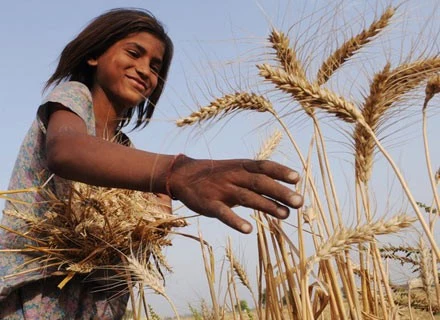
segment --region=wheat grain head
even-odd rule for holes
[[[260,112],[271,112],[273,109],[271,102],[262,96],[253,93],[241,92],[226,95],[211,102],[208,106],[202,107],[197,111],[186,117],[177,120],[175,124],[179,127],[190,125],[210,119],[215,117],[222,113],[224,114],[229,113],[235,110],[254,110]]]
[[[317,84],[320,85],[324,84],[337,69],[360,49],[371,41],[381,31],[389,25],[391,19],[394,14],[395,10],[393,7],[388,7],[382,15],[370,25],[368,29],[364,29],[357,35],[352,37],[341,45],[321,66],[317,74]]]

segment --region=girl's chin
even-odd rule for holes
[[[145,99],[142,95],[138,93],[137,95],[133,95],[132,97],[127,97],[126,101],[125,106],[127,106],[127,108],[132,108],[138,105],[144,101],[145,101]]]

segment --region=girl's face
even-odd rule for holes
[[[158,82],[158,75],[161,68],[165,47],[164,43],[154,36],[146,32],[140,32],[129,36],[115,43],[109,48],[99,57],[87,60],[89,65],[95,67],[94,83],[92,89],[92,94],[100,93],[104,93],[108,100],[119,109],[118,112],[122,112],[127,108],[132,108],[148,98],[155,89]]]

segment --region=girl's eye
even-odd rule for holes
[[[159,68],[161,67],[157,65],[153,65],[151,68],[152,72],[156,73],[154,74],[159,74],[161,68]]]
[[[140,53],[138,51],[134,50],[128,50],[128,52],[130,55],[131,56],[135,58],[139,58],[140,57]]]

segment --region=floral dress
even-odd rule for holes
[[[50,276],[42,269],[40,264],[35,262],[28,262],[33,258],[23,253],[3,250],[0,254],[0,319],[120,319],[125,312],[128,297],[127,293],[117,295],[109,290],[101,291],[96,290],[96,284],[84,277],[76,276],[68,282],[64,289],[58,289],[57,285],[64,279],[59,276]],[[49,180],[52,175],[47,168],[45,145],[45,137],[48,120],[48,113],[47,102],[53,102],[58,103],[69,109],[80,117],[86,123],[88,135],[95,135],[95,121],[91,93],[83,83],[71,81],[62,83],[53,89],[43,101],[38,110],[37,115],[22,143],[12,174],[8,190],[20,190],[40,186],[49,181],[46,188],[50,188],[53,193],[60,197],[65,193],[69,181],[56,176]],[[9,196],[21,201],[6,201],[1,224],[10,229],[21,231],[25,231],[26,225],[22,220],[7,213],[12,210],[42,216],[47,208],[42,201],[41,197],[35,192],[23,192]],[[26,239],[13,233],[2,230],[0,237],[0,249],[21,249],[26,243]]]

